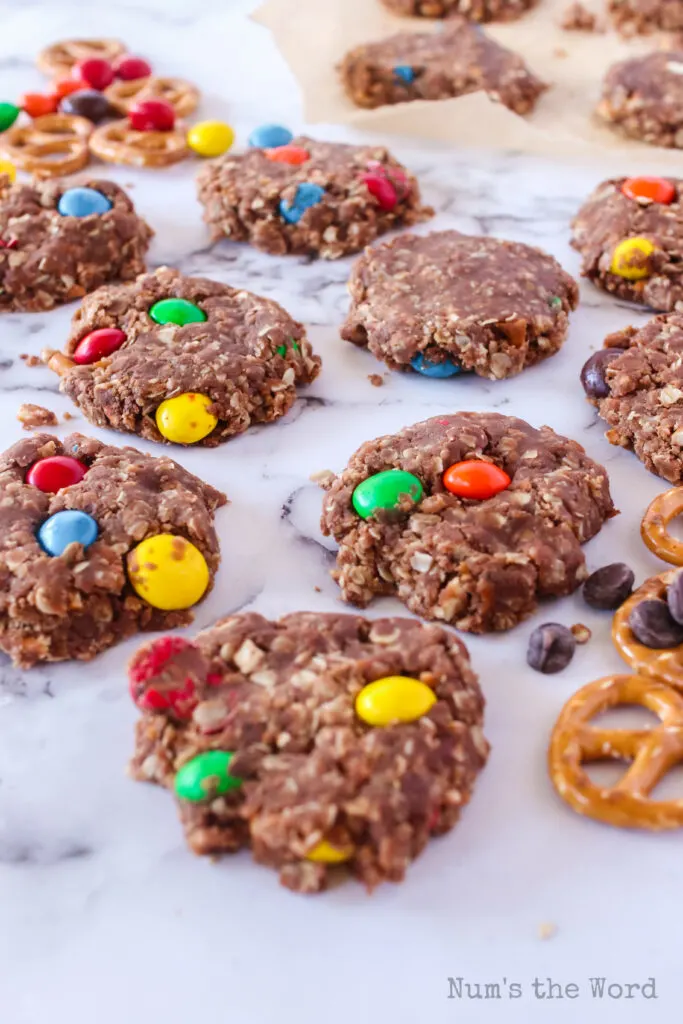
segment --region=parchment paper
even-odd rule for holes
[[[548,156],[578,158],[604,155],[606,151],[624,151],[631,173],[665,167],[683,169],[683,153],[628,140],[599,122],[593,114],[606,70],[613,62],[672,43],[663,36],[651,36],[625,41],[610,26],[604,34],[562,31],[558,24],[570,0],[540,0],[538,8],[514,23],[484,26],[486,32],[502,44],[522,55],[532,70],[551,86],[532,115],[523,119],[481,92],[443,101],[418,101],[363,111],[353,105],[342,89],[335,67],[347,50],[361,43],[378,40],[398,31],[439,31],[439,22],[392,16],[378,0],[269,0],[252,16],[272,31],[278,46],[300,84],[307,123],[342,123],[367,132],[395,134],[471,146],[530,152]],[[587,7],[597,10],[596,0],[586,0]]]

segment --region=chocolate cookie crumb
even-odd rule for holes
[[[368,375],[369,382],[375,387],[379,387],[383,386],[385,382],[383,377],[379,374],[372,374]]]
[[[58,417],[54,412],[44,407],[30,403],[24,403],[19,407],[17,418],[22,425],[23,429],[29,431],[39,428],[49,426],[54,426],[58,424]]]
[[[563,29],[567,31],[582,31],[586,32],[605,31],[598,28],[596,14],[591,11],[581,2],[571,2],[563,13],[560,24]]]
[[[557,926],[551,922],[544,922],[539,925],[538,932],[539,938],[542,940],[548,940],[553,938],[557,933]]]
[[[569,628],[577,644],[582,645],[587,643],[592,638],[592,630],[584,624],[580,623],[576,623]]]
[[[42,360],[37,356],[30,354],[20,354],[19,358],[29,367],[34,367],[42,365]]]

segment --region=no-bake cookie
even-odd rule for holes
[[[608,0],[608,10],[614,23],[625,34],[647,33],[660,30],[678,31],[683,30],[683,6],[679,0]]]
[[[520,243],[443,231],[420,236],[405,234],[367,250],[354,264],[348,285],[352,302],[342,333],[343,339],[367,348],[393,369],[412,369],[429,376],[450,376],[466,370],[494,380],[509,377],[559,350],[567,334],[569,313],[579,302],[576,282],[547,253]]]
[[[590,357],[582,372],[582,380],[587,396],[609,427],[606,436],[610,443],[633,450],[648,469],[672,483],[683,482],[683,315],[676,313],[655,317],[641,328],[629,327],[607,336],[604,348]]]
[[[683,301],[683,180],[676,178],[625,178],[619,177],[602,182],[582,206],[573,222],[572,244],[582,255],[582,273],[597,286],[624,299],[643,304],[660,311],[674,311]]]
[[[295,402],[297,385],[308,384],[318,375],[321,360],[314,355],[303,328],[278,303],[206,278],[187,277],[164,266],[128,285],[106,286],[87,298],[74,316],[65,355],[48,350],[44,354],[49,366],[61,375],[60,389],[72,398],[91,422],[158,441],[215,446],[256,423],[270,422],[284,415]]]
[[[658,51],[644,56],[634,57],[614,65],[608,70],[603,83],[602,98],[597,107],[597,115],[624,134],[657,146],[683,148],[683,51]]]
[[[145,256],[152,234],[151,228],[136,213],[133,205],[123,189],[111,182],[97,179],[85,179],[77,189],[61,180],[11,185],[7,176],[0,175],[0,311],[43,311],[78,298],[111,281],[132,279],[145,270]],[[75,208],[71,202],[75,193],[83,199],[90,198],[101,212],[70,214],[64,211]]]
[[[417,180],[382,146],[357,146],[321,142],[298,136],[290,144],[272,149],[251,148],[244,155],[229,155],[210,162],[202,168],[197,178],[199,199],[204,206],[204,217],[214,240],[224,237],[237,242],[249,242],[257,248],[272,254],[308,254],[333,259],[358,251],[382,233],[402,225],[412,225],[431,216],[434,211],[422,205]]]
[[[227,498],[166,457],[154,458],[128,447],[116,448],[76,433],[62,441],[45,433],[20,441],[0,456],[0,490],[3,496],[0,547],[0,647],[18,666],[69,659],[87,660],[118,641],[141,630],[159,630],[185,625],[193,620],[190,609],[210,590],[219,562],[219,548],[212,514]]]
[[[273,622],[253,613],[230,616],[197,636],[195,644],[169,636],[144,646],[133,659],[129,673],[132,696],[144,714],[138,723],[131,775],[175,789],[188,846],[197,854],[216,855],[250,847],[256,860],[279,871],[281,883],[298,892],[318,892],[344,867],[371,889],[384,880],[399,882],[431,837],[450,831],[470,797],[475,779],[487,759],[488,745],[481,732],[484,701],[463,643],[444,629],[397,617],[369,621],[360,616],[298,612]]]
[[[327,481],[321,524],[322,532],[335,538],[339,546],[335,576],[344,600],[365,607],[375,595],[396,595],[413,613],[477,633],[508,629],[534,612],[539,599],[572,593],[587,576],[581,545],[595,535],[614,512],[606,470],[589,458],[580,444],[556,434],[548,427],[534,428],[522,420],[493,413],[461,413],[433,418],[361,445],[340,475]]]
[[[515,20],[536,4],[537,0],[381,0],[394,13],[407,16],[420,16],[430,18],[447,18],[455,14],[461,14],[471,20],[481,22]]]
[[[529,69],[522,58],[487,36],[479,26],[458,19],[444,26],[443,31],[436,33],[401,33],[381,41],[357,47],[346,55],[339,70],[347,93],[356,105],[368,108],[414,100],[437,100],[483,90],[518,114],[528,114],[546,87]]]

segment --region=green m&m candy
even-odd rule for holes
[[[191,323],[207,321],[207,315],[195,304],[186,299],[168,298],[159,301],[150,308],[149,315],[155,322],[162,325],[171,324],[181,326]]]
[[[397,507],[405,494],[416,503],[420,501],[423,495],[423,488],[419,479],[414,475],[408,472],[400,470],[388,470],[373,475],[360,483],[353,492],[352,501],[355,510],[362,518],[367,519],[380,509],[389,510]]]
[[[229,767],[234,755],[233,753],[216,750],[199,754],[182,766],[176,775],[174,782],[175,793],[181,799],[193,802],[209,800],[240,786],[242,780],[230,774]]]
[[[12,103],[4,102],[0,102],[0,132],[4,132],[13,125],[20,113],[20,108]]]

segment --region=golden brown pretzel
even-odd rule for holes
[[[683,799],[650,800],[649,795],[670,769],[683,760],[683,696],[664,683],[637,675],[614,675],[588,684],[572,696],[562,710],[552,733],[548,755],[550,777],[559,795],[578,813],[620,827],[659,830],[683,827]],[[590,719],[618,705],[635,705],[646,707],[661,719],[655,728],[636,729],[602,728],[590,725]],[[614,787],[601,786],[593,782],[583,768],[583,763],[603,760],[622,760],[631,762],[624,775]]]
[[[141,167],[161,167],[175,163],[187,157],[190,152],[187,145],[185,130],[180,126],[172,131],[138,131],[132,128],[127,119],[99,126],[90,137],[90,148],[93,153],[105,162]]]
[[[672,520],[683,512],[683,487],[675,487],[657,496],[651,503],[646,511],[641,524],[641,536],[647,547],[657,556],[668,563],[679,566],[683,566],[683,542],[677,540],[668,533],[667,526]]]
[[[179,78],[150,76],[146,78],[124,81],[115,81],[105,91],[105,96],[113,107],[125,115],[133,104],[140,101],[154,99],[164,100],[172,106],[179,117],[187,116],[195,110],[198,105],[200,97],[199,90],[190,82]]]
[[[620,655],[633,670],[642,675],[661,680],[683,691],[683,646],[659,649],[650,648],[640,643],[633,634],[629,625],[629,617],[634,607],[642,601],[649,599],[663,599],[666,595],[666,589],[676,575],[676,570],[670,570],[648,580],[636,590],[615,614],[612,626],[612,639]]]
[[[41,51],[36,62],[39,69],[49,75],[67,76],[70,72],[73,65],[82,60],[90,58],[103,58],[112,62],[126,51],[126,46],[118,40],[102,38],[100,39],[79,39],[59,41]]]
[[[35,119],[28,125],[14,126],[0,136],[0,152],[20,168],[42,178],[70,174],[85,167],[89,160],[88,137],[92,131],[92,123],[85,118],[63,114],[48,114]]]

